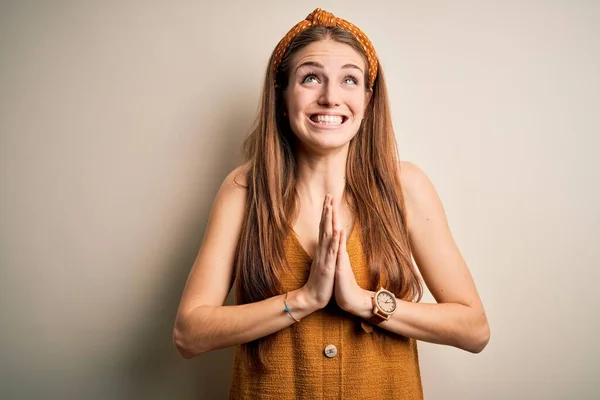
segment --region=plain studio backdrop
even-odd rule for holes
[[[201,241],[213,199],[222,180],[238,164],[240,146],[254,119],[267,59],[280,38],[317,6],[359,25],[373,41],[387,76],[394,124],[401,158],[418,164],[430,176],[443,201],[456,240],[472,272],[488,313],[492,335],[488,347],[478,356],[446,346],[418,343],[426,399],[589,399],[600,397],[599,311],[600,227],[600,138],[600,1],[274,1],[11,1],[0,4],[0,398],[5,399],[224,399],[228,392],[233,349],[215,351],[190,360],[179,357],[172,343],[172,328],[180,295]]]

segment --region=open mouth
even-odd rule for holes
[[[317,114],[313,114],[309,117],[312,122],[324,125],[329,125],[331,126],[340,125],[347,121],[348,117],[340,115],[331,115]]]

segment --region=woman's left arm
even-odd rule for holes
[[[433,185],[423,171],[413,164],[406,162],[401,162],[401,175],[409,234],[414,259],[428,288],[438,304],[428,304],[397,300],[397,309],[390,319],[379,324],[381,328],[415,339],[435,343],[449,345],[475,353],[481,352],[489,342],[490,332],[484,308],[468,268],[453,238],[442,203]],[[373,292],[362,289],[358,295],[357,301],[349,311],[367,320],[372,314],[373,307],[372,298]]]

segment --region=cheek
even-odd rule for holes
[[[291,90],[288,97],[287,96],[288,111],[292,114],[300,112],[306,108],[306,106],[310,104],[311,100],[311,96],[310,92],[294,89]]]
[[[357,96],[350,99],[352,100],[348,103],[350,107],[352,112],[355,116],[356,117],[361,118],[365,115],[364,114],[366,108],[366,104],[363,96]]]

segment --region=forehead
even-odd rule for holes
[[[321,40],[310,44],[301,49],[292,58],[291,63],[291,70],[294,71],[297,65],[312,61],[320,63],[327,69],[339,69],[343,66],[349,64],[353,64],[359,67],[366,72],[366,64],[361,54],[349,45],[331,40]]]

